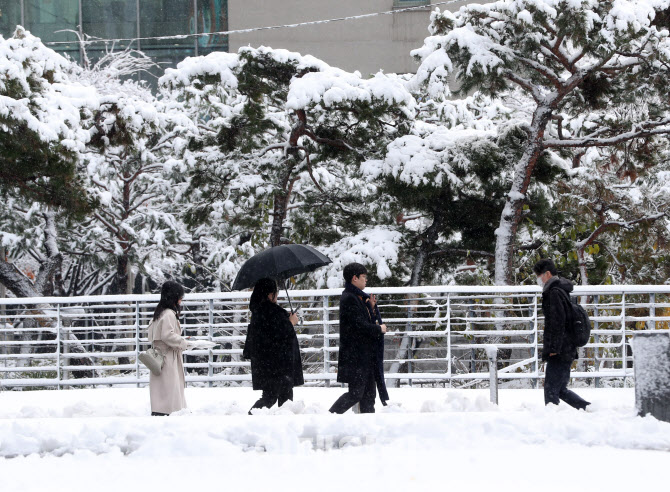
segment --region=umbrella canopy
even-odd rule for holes
[[[275,246],[257,254],[245,262],[238,273],[231,290],[241,290],[254,287],[258,280],[265,278],[271,278],[282,281],[295,275],[313,271],[332,262],[329,258],[310,246],[297,244]]]

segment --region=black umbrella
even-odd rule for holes
[[[313,271],[332,262],[329,258],[310,246],[297,244],[275,246],[257,254],[245,262],[238,273],[231,290],[240,290],[253,287],[261,278],[270,278],[281,280],[286,291],[292,311],[292,307],[285,280],[295,275]]]

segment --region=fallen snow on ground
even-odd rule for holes
[[[392,404],[373,415],[331,415],[326,410],[343,391],[339,388],[295,388],[295,401],[279,409],[263,410],[252,416],[245,414],[260,394],[248,388],[188,388],[186,393],[189,409],[169,418],[149,418],[148,389],[111,389],[66,391],[0,392],[0,474],[3,492],[38,490],[174,490],[212,485],[225,489],[239,486],[249,491],[271,486],[278,490],[341,490],[348,487],[414,491],[423,488],[466,486],[471,490],[564,490],[567,472],[575,475],[567,480],[581,490],[603,490],[609,486],[643,488],[659,481],[670,462],[670,424],[635,416],[633,389],[582,389],[577,392],[594,403],[590,412],[578,412],[565,405],[544,408],[541,390],[501,390],[499,407],[488,403],[488,390],[456,390],[432,388],[391,389]]]

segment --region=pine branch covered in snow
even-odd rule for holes
[[[669,32],[654,25],[657,12],[668,8],[668,2],[660,0],[637,0],[613,2],[550,0],[505,0],[485,5],[474,4],[463,7],[456,13],[434,11],[431,17],[431,36],[426,39],[423,47],[412,53],[422,62],[416,75],[408,84],[414,88],[424,87],[433,98],[449,95],[448,80],[453,73],[463,92],[475,88],[497,97],[513,89],[522,91],[535,102],[525,152],[514,168],[514,176],[497,231],[496,262],[496,284],[511,283],[515,271],[513,251],[531,179],[539,159],[550,149],[588,148],[595,146],[611,147],[634,139],[651,139],[670,132],[670,121],[662,101],[667,100],[667,84],[670,53]],[[628,118],[619,118],[625,108],[640,101],[646,102]]]
[[[6,195],[19,196],[62,207],[79,214],[90,210],[90,205],[82,184],[76,172],[79,155],[88,140],[88,134],[81,126],[81,111],[96,104],[94,90],[71,82],[68,75],[72,67],[71,62],[47,48],[38,39],[20,27],[10,39],[0,38],[0,178],[0,192]]]

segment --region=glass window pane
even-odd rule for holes
[[[428,5],[430,4],[430,0],[394,0],[394,6],[404,8],[416,6]]]
[[[82,5],[82,25],[84,33],[93,36],[104,39],[137,39],[137,0],[83,0]],[[95,43],[87,49],[92,60],[106,48],[100,43]],[[114,47],[115,51],[125,49],[130,44],[137,49],[137,42],[122,41],[116,43]],[[107,49],[112,48],[111,43]]]
[[[198,10],[196,19],[198,28],[198,33],[208,33],[224,31],[228,30],[228,0],[198,0]],[[228,35],[211,35],[209,36],[200,36],[197,38],[199,54],[203,55],[213,51],[228,51]]]
[[[8,38],[12,36],[16,28],[21,22],[20,3],[16,0],[0,0],[0,33],[4,38]]]
[[[63,30],[78,30],[79,16],[78,0],[24,0],[25,12],[25,27],[34,35],[38,37],[50,47],[60,53],[66,53],[75,59],[79,59],[79,50],[76,34],[68,32],[56,32]],[[50,45],[49,42],[62,42],[69,40],[69,44]]]
[[[140,5],[140,32],[142,38],[149,37],[195,34],[193,10],[194,4],[193,0],[141,0]],[[181,39],[159,40],[142,40],[141,45],[144,52],[148,46],[154,48],[194,47],[194,37]]]

